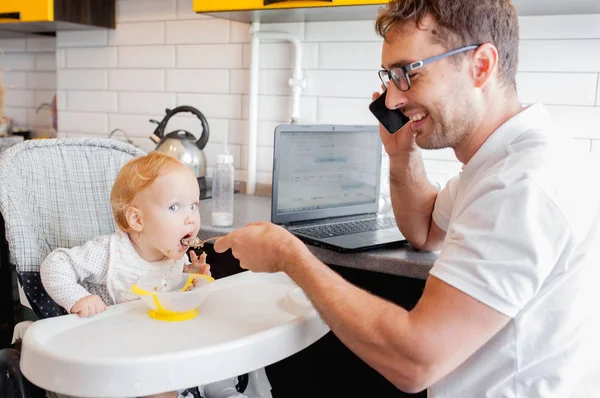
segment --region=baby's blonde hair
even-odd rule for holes
[[[117,176],[111,192],[110,200],[113,213],[116,222],[119,228],[125,232],[131,232],[131,228],[127,220],[126,213],[128,208],[132,206],[138,193],[150,186],[157,178],[177,168],[182,168],[193,172],[177,159],[158,151],[154,151],[144,156],[138,157],[129,161],[123,165]]]

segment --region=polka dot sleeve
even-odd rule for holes
[[[106,280],[109,261],[110,245],[110,235],[106,235],[94,239],[81,246],[68,249],[61,248],[53,250],[40,266],[40,274],[43,285],[50,297],[58,304],[70,313],[71,307],[80,299],[91,294],[79,283],[84,281],[96,284],[106,284]]]

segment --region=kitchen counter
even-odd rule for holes
[[[429,271],[438,255],[436,252],[421,252],[414,249],[408,243],[392,248],[375,249],[367,251],[354,253],[341,253],[326,249],[308,245],[309,248],[314,255],[326,264],[377,272],[425,280]],[[220,228],[211,226],[211,216],[212,200],[201,201],[200,208],[202,223],[199,235],[201,239],[224,235],[251,222],[260,221],[270,221],[271,203],[270,197],[235,194],[234,199],[234,227]]]

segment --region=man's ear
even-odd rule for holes
[[[498,60],[498,50],[492,43],[486,43],[479,46],[475,51],[473,57],[473,67],[472,65],[473,76],[475,83],[475,87],[480,88],[484,87],[490,80],[490,79],[497,70]]]
[[[143,214],[141,210],[135,207],[131,206],[126,209],[126,219],[129,226],[133,231],[140,232],[143,230]]]

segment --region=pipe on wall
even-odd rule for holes
[[[260,31],[260,22],[252,22],[250,30],[252,36],[251,47],[251,59],[250,76],[249,99],[249,126],[248,149],[247,155],[248,161],[248,170],[246,190],[246,194],[253,195],[256,189],[256,153],[258,130],[258,109],[259,75],[260,71],[259,67],[260,45],[260,40],[282,40],[291,42],[294,46],[294,68],[292,77],[288,80],[292,90],[292,102],[291,123],[300,123],[300,99],[302,91],[306,85],[306,81],[303,75],[302,68],[302,47],[300,39],[288,33],[282,32],[264,32]]]

